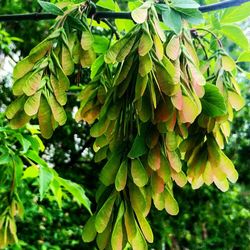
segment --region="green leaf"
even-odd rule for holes
[[[196,2],[193,0],[172,0],[171,3],[172,6],[177,8],[190,9],[195,9],[199,8],[200,5]]]
[[[115,19],[115,23],[118,31],[121,32],[125,31],[126,33],[130,31],[134,26],[135,25],[133,21],[130,19],[117,19],[119,18]]]
[[[96,4],[96,5],[106,9],[108,9],[112,11],[116,11],[116,6],[114,1],[112,0],[99,0]]]
[[[2,165],[9,164],[11,161],[10,155],[6,152],[0,155],[0,165]]]
[[[164,24],[171,28],[177,34],[179,34],[181,32],[182,28],[182,22],[180,13],[179,13],[173,9],[169,8],[169,9],[162,12],[162,17]]]
[[[54,4],[49,2],[42,1],[38,1],[38,2],[43,9],[45,11],[51,13],[55,15],[63,15],[64,13],[61,9]]]
[[[62,207],[62,200],[63,192],[59,182],[55,179],[53,179],[50,185],[50,190],[51,190],[58,205],[61,210]]]
[[[76,17],[75,17],[71,15],[67,15],[67,23],[69,23],[70,27],[74,28],[80,31],[82,31],[86,29],[86,27],[82,22],[81,20]]]
[[[52,170],[47,167],[40,165],[39,178],[39,186],[40,200],[42,200],[43,199],[46,192],[48,191],[49,187],[50,184],[54,176]]]
[[[219,31],[220,32],[242,48],[242,49],[247,50],[249,49],[249,43],[248,39],[240,27],[236,25],[223,25]]]
[[[108,50],[109,44],[109,39],[105,37],[98,35],[94,35],[94,42],[92,46],[95,52],[99,54],[103,54]]]
[[[233,23],[241,21],[249,17],[250,15],[250,3],[245,3],[240,6],[226,9],[223,14],[220,20],[221,23]]]
[[[23,153],[26,153],[30,147],[31,145],[30,141],[25,138],[22,134],[18,133],[17,135],[16,133],[16,137],[22,146],[23,148]]]
[[[163,44],[160,38],[156,33],[153,37],[155,50],[156,55],[159,60],[163,60],[162,59],[164,55],[164,49]]]
[[[34,166],[31,166],[27,168],[24,170],[22,178],[24,179],[31,178],[37,178],[39,175],[39,168],[37,166],[33,165]]]
[[[98,73],[102,67],[104,63],[104,55],[99,56],[96,60],[95,60],[91,66],[91,74],[90,76],[92,80]]]
[[[250,62],[250,51],[245,51],[243,52],[239,55],[239,56],[237,60],[237,62]]]
[[[41,158],[40,158],[38,154],[34,151],[29,150],[29,151],[26,152],[25,155],[26,156],[33,161],[41,166],[45,167],[43,168],[48,168],[48,167],[45,161]]]
[[[186,19],[186,20],[192,24],[199,24],[204,22],[203,16],[201,12],[197,9],[186,9],[178,8],[174,8],[176,11],[181,13],[182,18]]]
[[[182,171],[178,173],[173,172],[172,177],[172,178],[176,183],[179,187],[183,187],[185,186],[187,182],[187,178],[184,172]]]
[[[202,108],[202,112],[210,117],[213,117],[222,116],[226,114],[227,114],[227,110],[224,98],[220,92],[217,86],[211,84],[207,84],[203,87],[205,87],[205,94],[201,100]]]
[[[91,203],[87,196],[86,195],[84,190],[80,185],[69,180],[58,177],[56,177],[56,180],[69,192],[78,203],[78,204],[82,204],[90,213],[91,214],[92,214],[91,209],[90,207]]]

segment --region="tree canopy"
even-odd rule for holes
[[[77,203],[89,211],[89,217],[83,229],[82,236],[84,242],[96,241],[97,249],[146,249],[154,240],[152,225],[148,220],[149,215],[164,210],[171,215],[177,215],[180,209],[174,193],[177,187],[184,188],[189,184],[193,190],[212,183],[223,192],[229,190],[229,182],[236,183],[238,174],[232,162],[223,151],[231,133],[231,124],[235,116],[234,112],[242,109],[245,103],[239,84],[239,73],[243,73],[245,78],[249,77],[248,69],[249,55],[249,42],[239,25],[235,23],[246,19],[249,15],[250,4],[245,2],[242,6],[202,15],[200,5],[194,0],[183,1],[175,0],[163,2],[145,1],[123,1],[117,2],[100,0],[96,3],[90,1],[52,2],[38,1],[42,10],[57,16],[50,29],[44,32],[44,39],[28,52],[23,46],[24,57],[14,67],[12,91],[15,96],[3,104],[9,104],[5,112],[8,122],[2,116],[0,158],[1,183],[0,228],[0,248],[17,242],[16,217],[22,218],[24,209],[20,189],[26,180],[37,180],[40,200],[49,195],[62,208],[63,200],[70,194]],[[76,165],[87,165],[84,175],[92,177],[92,186],[96,191],[88,195],[83,187],[72,180],[51,164],[50,153],[45,158],[40,155],[45,149],[44,143],[51,150],[62,147],[61,156],[68,148],[70,153],[82,151],[80,159],[64,156],[62,164],[68,161]],[[112,12],[131,11],[132,20],[109,20],[105,18],[95,19],[94,13],[105,9]],[[75,150],[62,144],[64,137],[73,137]],[[17,40],[3,33],[8,39],[0,44],[4,48],[9,48],[10,41]],[[3,49],[4,54],[11,54],[9,49]],[[91,170],[96,165],[101,167],[97,170]],[[72,122],[72,115],[78,124]],[[229,46],[235,49],[232,54]]]

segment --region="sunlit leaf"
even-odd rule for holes
[[[199,7],[200,6],[196,1],[192,0],[172,0],[171,3],[174,7],[187,9],[191,8],[189,9],[194,9]]]
[[[249,48],[249,43],[247,38],[240,27],[236,25],[223,25],[221,28],[220,32],[242,48],[243,49],[248,50]]]
[[[40,197],[41,201],[43,199],[46,192],[48,191],[49,187],[50,184],[54,176],[53,173],[48,167],[40,166],[39,170],[39,189]]]
[[[162,17],[164,24],[171,28],[176,34],[180,34],[180,33],[182,29],[182,24],[181,15],[173,9],[171,8],[169,8],[169,9],[162,12]]]
[[[54,4],[52,3],[39,0],[38,2],[45,12],[47,12],[51,13],[55,15],[63,15],[64,13],[61,9]]]
[[[217,87],[217,86],[210,84],[206,84],[205,87],[205,94],[201,100],[202,106],[202,112],[207,115],[211,117],[221,116],[226,114],[227,113],[227,109],[226,107],[224,98]]]
[[[233,23],[241,21],[245,19],[250,16],[250,3],[244,3],[240,6],[238,6],[233,8],[229,8],[225,10],[224,11],[222,16],[220,20],[221,23]]]

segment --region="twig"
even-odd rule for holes
[[[50,13],[30,13],[26,14],[18,14],[0,15],[0,22],[7,22],[16,21],[31,20],[35,21],[44,20],[55,19],[57,16]],[[243,3],[250,2],[250,0],[227,0],[229,1],[224,1],[219,3],[208,5],[198,7],[200,11],[204,13],[207,12],[238,6],[242,5]],[[103,11],[99,11],[94,14],[94,19],[99,20],[104,18],[111,19],[132,19],[131,14],[130,12],[117,12]]]
[[[101,21],[108,25],[111,30],[114,35],[115,33],[116,40],[119,40],[120,38],[120,37],[115,27],[105,18],[106,19],[102,19]]]

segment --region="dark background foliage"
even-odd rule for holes
[[[249,209],[250,205],[249,187],[250,179],[249,165],[250,145],[250,124],[249,120],[250,114],[250,103],[249,86],[243,88],[247,104],[243,110],[238,113],[233,125],[231,138],[226,149],[227,154],[235,164],[240,176],[237,184],[233,185],[227,193],[222,193],[214,187],[204,187],[194,191],[188,186],[183,189],[176,189],[175,194],[180,207],[180,212],[178,216],[172,217],[164,212],[154,211],[149,216],[155,235],[155,242],[151,247],[155,249],[226,249],[240,249],[245,250],[249,248],[250,242],[250,213]],[[42,203],[38,199],[38,189],[35,181],[27,181],[22,184],[21,193],[25,208],[24,220],[18,222],[18,236],[20,240],[20,245],[13,246],[7,249],[19,249],[32,250],[39,249],[46,250],[61,249],[65,250],[84,249],[95,249],[94,243],[85,245],[81,239],[81,230],[89,215],[86,209],[81,208],[69,198],[64,199],[63,206],[60,210],[50,194]],[[74,120],[71,111],[77,104],[74,93],[70,94],[67,106],[68,114],[68,120],[65,126],[58,128],[50,140],[45,141],[46,149],[44,156],[54,167],[61,176],[83,185],[89,198],[93,201],[94,208],[94,197],[98,181],[98,174],[102,165],[95,164],[93,160],[93,153],[91,149],[92,141],[89,135],[89,127],[83,123],[77,124]],[[0,30],[5,30],[9,34],[10,40],[0,40],[1,54],[21,53],[21,57],[27,55],[30,49],[47,35],[51,21],[43,21],[37,22],[25,21],[16,23],[10,23],[0,26]],[[39,11],[39,7],[36,1],[1,0],[0,14],[7,13],[17,13]],[[8,78],[0,83],[0,111],[10,102],[11,94]],[[18,37],[24,42],[12,41],[11,37]],[[11,50],[4,50],[3,43],[9,48],[14,43]],[[242,85],[247,84],[243,81]]]

